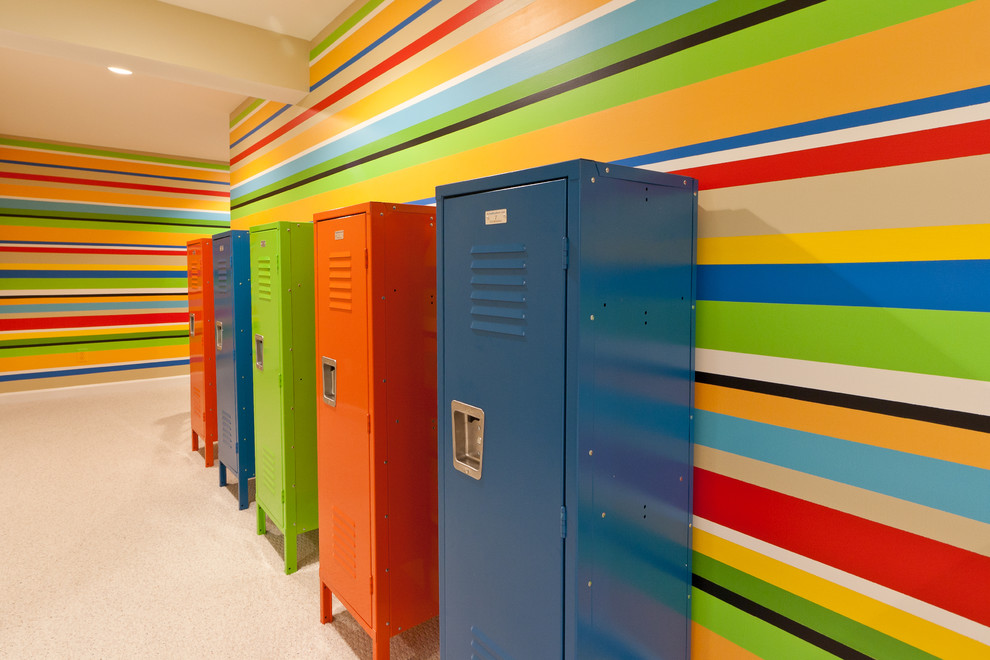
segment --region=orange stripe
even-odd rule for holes
[[[229,173],[225,171],[158,164],[129,160],[123,158],[119,160],[105,157],[77,154],[55,151],[25,149],[7,146],[0,146],[0,159],[43,164],[50,164],[65,167],[77,167],[110,170],[117,172],[148,174],[156,176],[188,178],[212,181],[218,184],[227,184],[229,180]]]
[[[229,212],[229,200],[220,201],[197,199],[187,199],[174,194],[151,196],[91,189],[84,187],[52,186],[41,184],[31,184],[23,185],[0,183],[0,196],[9,197],[98,204],[109,204],[133,207],[150,207],[199,211]]]
[[[256,128],[273,115],[284,107],[284,104],[268,101],[255,111],[248,119],[243,122],[235,129],[230,132],[230,143],[234,143],[248,133]]]
[[[45,354],[6,358],[0,358],[0,372],[6,372],[41,369],[45,369],[83,367],[122,362],[131,362],[145,360],[189,357],[189,344],[181,341],[177,344],[169,346],[150,346],[135,348],[100,351],[96,350],[83,350],[64,353]]]
[[[758,660],[758,656],[693,621],[691,621],[691,660]]]
[[[86,242],[95,243],[122,243],[138,245],[164,245],[185,246],[188,241],[206,236],[211,236],[213,232],[191,232],[184,228],[179,228],[175,231],[125,231],[82,228],[10,226],[0,225],[5,240],[16,241]],[[217,232],[225,230],[218,227]]]
[[[990,441],[985,433],[925,422],[751,392],[701,383],[695,385],[695,407],[702,410],[859,443],[990,470]]]

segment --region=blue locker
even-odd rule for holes
[[[438,187],[438,444],[441,653],[443,657],[540,658],[687,658],[689,654],[694,298],[697,184],[693,179],[584,160],[578,160]]]
[[[240,510],[248,508],[248,481],[255,476],[251,320],[250,258],[249,231],[232,230],[213,235],[213,244],[217,412],[220,487],[226,486],[228,469],[232,471],[238,480],[238,499]]]

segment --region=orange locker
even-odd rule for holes
[[[188,301],[189,315],[190,370],[192,450],[198,451],[201,438],[205,446],[205,466],[210,467],[214,462],[214,444],[217,439],[215,344],[213,340],[214,304],[212,274],[212,239],[208,237],[187,242]]]
[[[375,660],[388,659],[390,638],[438,614],[436,387],[436,255],[435,208],[373,202],[315,215],[315,232],[318,432],[317,445],[320,545],[321,616],[324,623],[332,621],[331,593],[335,594],[372,638]]]

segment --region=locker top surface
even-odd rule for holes
[[[693,178],[586,159],[576,159],[568,161],[484,177],[471,180],[437,186],[436,195],[438,208],[442,203],[442,198],[471,194],[562,179],[583,180],[592,177],[606,177],[639,182],[650,185],[669,187],[697,191],[697,181]]]
[[[301,221],[281,220],[252,226],[248,230],[250,234],[260,233],[259,232],[275,230],[281,228],[288,229],[294,226],[305,225],[311,225],[312,221],[307,220]]]
[[[187,241],[187,249],[196,246],[201,246],[205,249],[211,248],[212,242],[212,236],[208,236]]]
[[[225,230],[225,231],[216,233],[212,236],[212,240],[215,241],[219,239],[224,239],[229,237],[234,238],[240,238],[247,237],[249,234],[248,230]]]
[[[436,209],[432,206],[386,202],[371,201],[316,213],[313,218],[313,223],[364,213],[369,213],[379,209],[388,209],[396,212],[409,213],[421,213],[436,214]]]

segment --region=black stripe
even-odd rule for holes
[[[826,0],[787,0],[673,41],[535,93],[393,146],[307,177],[245,201],[231,205],[232,210],[278,195],[341,172],[468,128],[505,114],[663,58],[682,51],[820,3]]]
[[[80,345],[101,344],[115,342],[142,341],[149,340],[188,337],[187,333],[183,332],[178,333],[158,334],[148,336],[120,338],[111,338],[95,340],[91,340],[64,342],[49,342],[39,341],[24,343],[0,344],[0,351],[7,349],[23,348],[54,347],[62,346],[66,347]]]
[[[134,220],[95,218],[80,218],[64,216],[46,215],[26,215],[22,213],[6,213],[0,212],[0,217],[6,217],[29,220],[34,219],[41,219],[64,220],[79,222],[97,222],[131,224],[176,226],[196,228],[209,228],[214,229],[220,227],[226,227],[226,222],[221,220],[215,221],[220,224],[201,224],[196,221],[183,219],[177,219],[171,222],[139,219]]]
[[[760,619],[776,627],[840,658],[852,660],[870,660],[871,656],[865,654],[817,631],[770,609],[694,573],[691,578],[693,586],[744,612]]]
[[[981,432],[990,433],[990,417],[977,414],[869,397],[723,375],[696,371],[695,377],[697,382],[799,400],[926,422]]]

